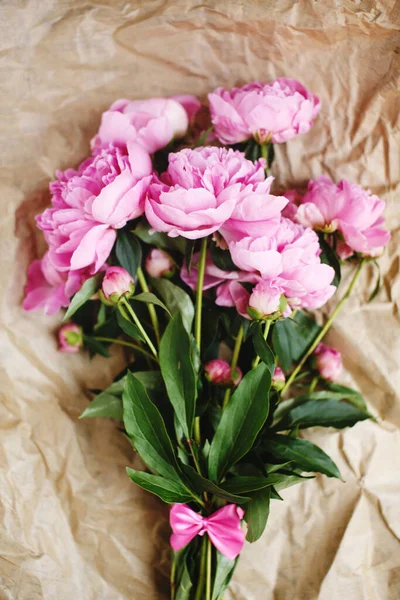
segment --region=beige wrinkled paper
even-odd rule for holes
[[[20,308],[27,264],[44,250],[43,238],[34,228],[34,216],[49,203],[47,186],[56,169],[76,165],[87,154],[102,111],[115,99],[189,93],[204,97],[212,88],[280,76],[295,77],[321,96],[323,109],[312,131],[278,148],[274,170],[278,186],[303,185],[308,178],[325,173],[338,180],[343,177],[368,187],[388,201],[387,219],[394,236],[381,262],[383,288],[372,305],[365,303],[374,286],[373,271],[367,268],[357,293],[338,320],[329,339],[344,352],[346,371],[343,381],[359,387],[378,419],[341,432],[313,429],[306,434],[335,458],[346,482],[321,477],[283,492],[285,502],[273,502],[268,528],[261,541],[245,548],[226,600],[398,600],[400,596],[400,357],[399,314],[400,282],[399,112],[400,6],[399,0],[279,0],[177,0],[1,0],[0,5],[1,87],[1,226],[0,451],[0,600],[166,600],[169,561],[167,509],[161,502],[132,485],[124,471],[134,461],[132,449],[111,420],[78,421],[88,401],[87,387],[105,387],[123,363],[123,355],[116,353],[112,360],[57,354],[54,334],[61,318],[26,313]]]

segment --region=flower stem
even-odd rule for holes
[[[198,276],[196,294],[196,303],[195,326],[195,340],[200,356],[201,344],[201,335],[202,313],[202,307],[203,287],[205,271],[208,239],[206,237],[202,239],[200,252],[200,256],[198,268]],[[197,445],[199,448],[201,443],[200,422],[200,418],[195,416],[194,425],[194,437]]]
[[[125,297],[122,297],[121,302],[122,302],[138,328],[149,347],[151,351],[157,360],[157,351],[149,337],[143,327],[135,312]]]
[[[171,600],[174,600],[175,598],[176,584],[175,580],[176,574],[176,557],[175,552],[173,552],[172,557],[171,571],[170,578],[170,596]]]
[[[267,340],[268,335],[271,323],[271,320],[269,319],[265,321],[264,330],[263,334],[264,340]],[[253,361],[252,366],[252,368],[254,368],[259,364],[260,360],[260,356],[258,354]]]
[[[236,339],[231,361],[231,379],[233,380],[235,373],[239,357],[241,347],[243,340],[244,334],[244,330],[243,325],[241,325],[238,332]],[[225,392],[223,403],[223,411],[229,402],[230,397],[231,393],[231,388],[227,388]]]
[[[355,272],[348,288],[321,330],[288,379],[280,394],[283,395],[293,382],[306,361],[316,348],[319,343],[327,333],[348,297],[349,297],[358,279],[366,259],[360,260],[360,262]]]
[[[98,341],[108,342],[110,343],[117,344],[122,346],[129,347],[141,353],[149,358],[154,362],[158,363],[154,356],[148,352],[143,348],[136,344],[122,340],[111,338],[95,336],[94,339]]]
[[[206,562],[206,558],[208,542],[208,535],[205,534],[203,538],[201,549],[200,562],[200,567],[199,571],[198,584],[194,600],[204,600],[203,595],[204,586],[205,582]]]
[[[268,143],[263,143],[265,144],[260,144],[261,154],[261,156],[265,159],[266,163],[265,169],[265,175],[268,176],[269,163],[268,162],[268,152],[270,144]]]
[[[149,303],[147,306],[150,317],[152,323],[157,343],[158,347],[160,343],[160,332],[158,319],[156,311],[154,304]],[[138,280],[143,291],[143,292],[148,293],[150,291],[145,277],[143,272],[140,266],[137,270],[137,274]]]
[[[212,545],[211,540],[208,535],[207,538],[207,554],[206,577],[206,589],[205,600],[211,600],[211,587],[212,565]]]

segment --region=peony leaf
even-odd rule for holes
[[[247,523],[248,527],[246,538],[250,543],[252,543],[258,540],[264,532],[268,518],[270,509],[271,487],[267,487],[253,493],[250,501],[246,508],[244,518]]]
[[[74,295],[68,308],[64,316],[63,321],[65,321],[72,317],[73,314],[84,304],[99,290],[104,273],[98,273],[93,277],[85,281],[80,290]]]
[[[144,472],[138,471],[127,467],[126,470],[128,475],[133,482],[147,491],[156,495],[165,502],[170,504],[177,503],[193,502],[193,495],[182,485],[178,479],[171,480],[166,478]]]
[[[141,264],[142,258],[142,251],[140,241],[133,232],[127,231],[121,231],[118,236],[115,250],[116,252],[116,256],[121,266],[135,279],[137,271]]]
[[[183,323],[187,331],[190,332],[191,330],[194,317],[194,308],[193,303],[190,297],[183,289],[166,279],[158,279],[152,278],[151,281],[152,286],[159,292],[171,314],[175,316],[176,312],[181,314]]]

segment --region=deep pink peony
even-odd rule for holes
[[[268,237],[258,238],[247,237],[237,242],[232,242],[229,246],[233,260],[240,269],[252,272],[263,279],[273,281],[275,287],[281,289],[291,307],[317,308],[323,305],[333,294],[336,288],[331,283],[334,277],[334,270],[329,266],[321,263],[319,256],[321,252],[317,234],[310,229],[294,223],[283,217],[277,232]]]
[[[139,144],[149,153],[153,153],[167,146],[172,139],[182,137],[186,134],[190,120],[200,108],[200,104],[195,97],[188,95],[184,95],[171,98],[156,98],[144,100],[131,101],[123,99],[115,101],[108,110],[103,113],[100,127],[98,132],[90,144],[95,152],[111,143],[124,149],[129,142],[135,142]]]
[[[214,126],[214,131],[221,144],[233,144],[241,142],[253,137],[260,143],[270,142],[279,143],[285,142],[299,134],[307,133],[320,110],[320,102],[319,98],[307,90],[304,86],[294,79],[279,78],[269,83],[254,82],[241,88],[234,88],[229,91],[219,87],[212,93],[208,95],[212,122]]]
[[[322,343],[320,343],[315,350],[314,354],[316,357],[316,367],[322,377],[329,381],[335,381],[339,376],[342,370],[342,357],[340,351],[337,350]]]
[[[169,167],[160,179],[155,178],[149,189],[145,210],[148,221],[156,231],[167,232],[172,237],[182,236],[189,239],[197,239],[202,238],[216,231],[231,217],[236,205],[251,195],[253,185],[254,197],[258,194],[254,188],[260,180],[260,163],[255,164],[245,158],[243,153],[230,149],[211,147],[205,147],[192,150],[187,148],[169,156]]]
[[[215,359],[206,363],[204,367],[206,378],[211,382],[217,385],[223,385],[225,386],[233,384],[235,387],[239,384],[242,378],[242,373],[240,368],[236,367],[234,376],[232,379],[231,372],[231,367],[227,361],[220,359]]]
[[[346,251],[343,255],[349,256],[348,248],[366,255],[376,256],[380,254],[390,238],[390,234],[383,227],[384,220],[382,216],[386,203],[375,195],[359,186],[343,180],[336,185],[331,179],[325,176],[321,176],[317,179],[309,182],[308,189],[296,213],[296,220],[304,225],[329,232],[340,231],[347,246]]]

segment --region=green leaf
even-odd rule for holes
[[[319,325],[311,318],[298,310],[293,318],[287,318],[276,322],[273,328],[272,339],[273,348],[278,357],[280,365],[284,371],[289,371],[293,361],[299,360],[311,344],[321,329]]]
[[[182,427],[187,438],[191,438],[192,434],[196,405],[196,378],[191,359],[191,343],[189,335],[184,327],[181,316],[178,312],[170,321],[161,340],[159,352],[159,358],[161,370],[167,390],[168,396],[178,419]]]
[[[351,388],[335,383],[325,381],[324,384],[331,392],[334,392],[334,397],[340,400],[345,399],[350,402],[355,406],[362,410],[368,412],[366,403],[361,393]],[[332,394],[329,394],[328,398],[332,398]]]
[[[225,490],[233,494],[241,494],[256,491],[271,486],[277,486],[287,479],[287,475],[280,473],[272,473],[265,477],[255,476],[244,476],[234,477],[224,482],[222,485]]]
[[[187,565],[186,561],[185,559],[182,570],[178,589],[175,596],[175,600],[190,600],[190,596],[193,585],[189,571]]]
[[[376,267],[378,272],[378,275],[377,282],[374,289],[371,294],[367,302],[369,303],[373,301],[378,294],[380,290],[381,284],[381,273],[379,263],[375,260],[374,259],[373,263]]]
[[[228,502],[239,504],[247,502],[250,498],[233,494],[219,487],[209,480],[199,474],[190,466],[181,463],[181,469],[186,476],[194,490],[199,493],[207,492]]]
[[[74,295],[68,308],[64,316],[63,321],[70,319],[75,312],[84,304],[99,290],[104,273],[98,273],[93,277],[85,281],[79,291]]]
[[[94,354],[98,354],[102,356],[107,358],[110,356],[107,345],[95,339],[95,337],[88,335],[83,335],[83,340],[86,347]]]
[[[130,231],[121,231],[118,236],[116,247],[116,254],[118,261],[123,268],[134,278],[136,277],[137,269],[140,267],[142,259],[142,251],[140,242],[134,233]]]
[[[278,481],[274,487],[274,489],[279,491],[287,488],[310,479],[314,479],[314,476],[309,476],[305,477],[293,472],[288,472],[286,473],[280,473],[281,477],[280,481]]]
[[[256,354],[260,356],[261,359],[267,367],[272,377],[274,372],[275,366],[275,357],[271,349],[268,344],[263,335],[261,323],[256,323],[253,332],[253,344]]]
[[[370,418],[369,414],[346,402],[342,402],[334,399],[326,399],[324,400],[310,400],[302,403],[287,412],[287,413],[273,428],[278,431],[287,430],[297,426],[304,428],[317,426],[341,428],[354,426],[357,422]]]
[[[140,240],[147,244],[166,250],[174,250],[178,251],[184,255],[186,242],[185,238],[179,237],[173,238],[164,233],[154,231],[150,234],[151,226],[144,220],[139,222],[133,232]]]
[[[248,529],[246,538],[251,544],[260,538],[264,531],[266,526],[269,514],[270,508],[271,488],[268,487],[255,492],[252,494],[250,503],[246,507],[246,511],[244,517],[248,525]]]
[[[203,131],[203,132],[199,137],[197,142],[194,147],[196,148],[204,145],[207,144],[207,141],[210,134],[213,130],[213,126],[210,126],[207,130]]]
[[[159,278],[159,279],[152,278],[151,281],[152,286],[157,290],[163,299],[171,314],[175,316],[176,312],[181,314],[183,323],[187,331],[190,332],[191,330],[194,317],[194,308],[193,303],[190,297],[183,289],[166,279]]]
[[[79,418],[107,417],[122,420],[123,417],[122,398],[115,395],[106,390],[96,396],[80,416]]]
[[[233,263],[230,252],[229,250],[224,250],[220,248],[213,242],[210,247],[210,251],[212,260],[215,265],[220,269],[226,271],[239,271],[238,267]]]
[[[135,371],[133,373],[134,377],[140,381],[143,385],[147,391],[156,391],[161,392],[165,391],[164,381],[160,372],[158,371]]]
[[[125,428],[137,451],[149,468],[164,477],[174,480],[179,473],[179,469],[170,438],[169,437],[162,417],[156,406],[150,400],[143,385],[132,373],[128,372],[123,393],[123,417]]]
[[[323,264],[327,264],[333,268],[335,272],[335,276],[331,284],[337,287],[340,283],[341,277],[341,268],[339,260],[337,255],[333,248],[329,244],[326,240],[323,232],[318,233],[319,241],[320,246],[322,251],[320,255],[320,259]]]
[[[187,269],[188,273],[190,273],[193,257],[195,246],[195,241],[193,240],[186,239],[185,252],[185,262]]]
[[[236,390],[224,411],[211,445],[208,463],[210,480],[220,481],[230,467],[240,460],[251,448],[258,433],[264,424],[269,412],[269,391],[271,383],[271,375],[266,365],[262,364],[246,374]]]
[[[274,415],[274,419],[275,423],[285,418],[295,408],[309,401],[320,402],[326,400],[333,400],[338,402],[344,400],[346,400],[354,406],[368,415],[367,419],[370,416],[364,401],[361,395],[354,390],[335,384],[324,383],[329,389],[302,394],[296,397],[281,402],[276,409]]]
[[[164,310],[171,316],[170,312],[164,303],[155,296],[155,294],[148,292],[143,292],[131,298],[131,300],[142,302],[147,304],[151,304],[156,305],[160,307]]]
[[[144,341],[144,339],[138,327],[133,323],[125,318],[119,311],[116,312],[118,324],[124,333],[128,336],[137,340]]]
[[[128,467],[126,469],[128,475],[134,483],[147,491],[156,495],[165,502],[170,504],[177,503],[184,503],[193,501],[193,497],[184,486],[180,483],[178,479],[173,480],[143,472],[134,470]]]
[[[302,470],[308,472],[319,472],[331,477],[341,478],[340,473],[336,465],[328,455],[321,449],[307,440],[292,438],[288,436],[276,434],[263,442],[263,449],[265,450],[276,459],[281,460],[292,461]]]
[[[211,600],[222,600],[223,595],[227,588],[234,572],[238,560],[238,556],[235,560],[230,560],[218,551],[216,551],[216,556],[215,573],[212,591],[212,595]]]

